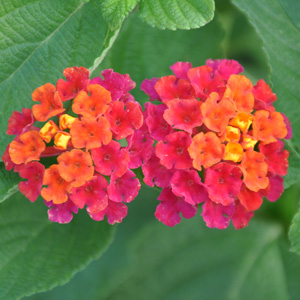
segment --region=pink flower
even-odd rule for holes
[[[205,184],[206,184],[210,199],[214,202],[219,203],[226,206],[234,202],[235,197],[239,194],[241,188],[242,182],[242,173],[239,168],[234,165],[227,163],[219,163],[207,169],[205,180]]]
[[[187,169],[192,167],[192,160],[187,150],[190,145],[192,140],[189,134],[181,131],[169,134],[166,138],[166,143],[159,141],[156,146],[156,154],[160,159],[160,163],[169,169],[173,168],[178,169]]]
[[[218,74],[214,74],[212,68],[207,66],[199,66],[201,67],[191,68],[188,72],[188,77],[193,87],[196,92],[196,96],[202,101],[205,101],[209,94],[213,92],[217,92],[221,95],[219,96],[222,97],[225,89],[225,83],[222,77]]]
[[[206,61],[206,65],[212,68],[213,68],[214,73],[216,73],[220,74],[223,78],[224,80],[228,80],[231,75],[234,74],[239,74],[243,72],[245,70],[244,69],[238,62],[234,60],[221,59],[215,60],[209,59],[207,60]]]
[[[161,164],[159,159],[155,154],[153,151],[151,158],[146,163],[142,165],[142,169],[144,176],[144,181],[147,185],[152,187],[155,185],[162,188],[170,186],[170,181],[173,175],[174,171],[175,170],[169,169],[168,169],[164,166]]]
[[[19,111],[14,111],[8,121],[8,128],[6,132],[6,134],[11,135],[20,135],[26,127],[29,131],[29,129],[33,124],[35,121],[33,114],[31,109],[26,108],[22,108],[22,113],[17,112]]]
[[[247,226],[250,220],[254,215],[255,214],[251,211],[248,212],[244,206],[239,203],[241,202],[237,201],[235,203],[235,210],[233,215],[231,219],[232,219],[232,222],[236,230],[237,229],[241,229]]]
[[[96,174],[96,175],[82,186],[72,189],[70,197],[74,204],[81,209],[87,204],[87,209],[88,213],[96,213],[106,208],[108,204],[108,196],[106,190],[108,183],[106,179],[102,176],[100,174]]]
[[[128,208],[125,204],[121,203],[117,203],[113,201],[109,200],[108,199],[108,204],[106,208],[103,210],[97,213],[89,213],[90,217],[94,220],[96,221],[100,221],[104,220],[105,215],[107,218],[107,220],[110,225],[114,225],[116,223],[121,223],[124,217],[126,217]]]
[[[21,181],[19,184],[19,189],[22,194],[32,202],[36,201],[36,200],[41,193],[42,186],[43,182],[43,178],[45,170],[45,168],[41,163],[35,162],[30,162],[25,165],[21,165],[19,166],[18,170],[20,177],[27,179],[27,181]]]
[[[180,212],[183,217],[187,219],[194,217],[197,211],[197,207],[186,202],[181,198],[173,194],[171,188],[164,188],[158,198],[162,202],[156,207],[155,217],[161,222],[168,226],[172,227],[180,223],[181,219]]]
[[[129,162],[128,167],[131,169],[135,169],[141,166],[149,160],[151,156],[153,147],[154,140],[151,137],[148,131],[147,125],[144,123],[142,127],[134,132],[132,135],[127,137],[128,146],[126,148],[128,152],[129,156]]]
[[[172,192],[179,197],[183,197],[186,202],[190,204],[195,205],[204,202],[208,200],[208,195],[206,187],[201,181],[201,179],[196,171],[190,170],[185,171],[181,170],[175,172],[170,182],[172,188]]]
[[[107,145],[97,148],[91,150],[93,160],[95,164],[95,170],[101,174],[109,176],[114,172],[114,176],[119,177],[126,173],[129,161],[129,157],[128,153],[125,149],[121,149],[121,147],[119,143],[115,141],[112,141]]]
[[[174,126],[174,128],[183,130],[187,132],[192,133],[193,129],[194,128],[202,125],[203,121],[202,122],[201,105],[203,104],[195,99],[189,99],[183,100],[177,99],[173,99],[168,102],[168,109],[165,110],[163,117],[169,124]]]
[[[61,204],[53,204],[51,200],[51,202],[46,202],[45,200],[45,204],[49,207],[51,207],[48,211],[48,216],[50,221],[60,223],[60,224],[69,223],[73,218],[73,213],[77,214],[78,212],[78,207],[70,200],[68,200],[68,201]]]
[[[142,126],[143,122],[143,116],[138,103],[136,102],[129,102],[125,104],[122,102],[111,102],[107,111],[105,112],[105,116],[109,122],[111,127],[112,132],[114,133],[114,137],[118,140],[125,138],[133,133],[134,129],[138,129]]]
[[[253,94],[255,99],[254,108],[254,109],[259,110],[267,110],[271,112],[276,111],[272,103],[276,101],[277,97],[275,93],[273,93],[269,85],[262,79],[261,78],[253,88]]]
[[[133,82],[128,74],[120,74],[116,72],[115,71],[114,73],[112,69],[106,69],[101,72],[101,76],[102,75],[104,79],[100,77],[96,77],[91,80],[89,84],[98,84],[102,86],[109,91],[110,91],[111,95],[112,101],[117,101],[119,100],[125,102],[125,103],[129,101],[134,101],[134,99],[132,95],[127,92],[131,90],[136,86],[135,82]]]
[[[268,171],[278,175],[283,176],[287,174],[288,167],[289,165],[288,163],[289,151],[282,149],[284,148],[284,144],[282,141],[278,140],[277,142],[271,143],[266,145],[260,144],[259,147],[260,152],[265,155],[265,161],[267,162],[268,166]]]
[[[149,132],[152,138],[156,140],[165,140],[165,137],[173,131],[171,126],[167,123],[163,116],[165,111],[168,107],[164,104],[155,105],[151,103],[147,103],[146,108],[147,116],[145,119],[145,121],[148,127]]]
[[[170,67],[170,68],[173,72],[177,78],[182,79],[188,80],[188,78],[187,74],[189,70],[190,69],[192,68],[192,64],[189,62],[177,62],[171,66]]]
[[[212,201],[209,200],[204,203],[202,207],[203,207],[202,216],[207,226],[207,227],[212,228],[224,229],[228,227],[230,220],[234,213],[235,209],[234,203],[227,206],[223,206],[222,204],[218,204]]]
[[[111,178],[110,183],[107,190],[108,190],[109,199],[110,199],[115,202],[120,202],[124,201],[126,203],[131,202],[138,194],[138,192],[141,186],[139,180],[133,172],[128,169],[126,173],[120,177],[116,177],[114,173],[112,174]]]
[[[148,100],[152,101],[157,100],[161,101],[159,96],[155,89],[155,86],[159,78],[153,77],[155,78],[148,79],[144,79],[141,85],[141,90],[145,92],[149,97],[150,99]]]

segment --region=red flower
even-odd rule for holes
[[[66,68],[63,73],[66,78],[66,82],[62,79],[57,80],[56,89],[60,92],[62,99],[62,101],[66,101],[75,98],[75,97],[80,91],[85,90],[89,81],[89,70],[83,67],[74,67],[70,68]]]

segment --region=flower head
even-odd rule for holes
[[[14,139],[7,147],[2,157],[6,169],[19,172],[20,177],[26,180],[19,183],[19,190],[32,202],[37,200],[40,195],[48,207],[48,215],[51,222],[66,223],[70,222],[79,209],[85,209],[93,220],[100,221],[106,216],[109,223],[113,224],[122,220],[127,214],[127,207],[125,203],[132,201],[138,194],[140,187],[140,181],[130,169],[139,167],[151,157],[153,140],[144,121],[142,110],[140,105],[129,92],[136,85],[127,74],[123,75],[111,70],[105,70],[101,73],[104,78],[98,77],[90,80],[88,69],[81,67],[72,67],[64,70],[65,80],[61,78],[57,81],[56,86],[49,83],[37,88],[32,95],[33,101],[40,102],[31,109],[23,108],[21,112],[13,112],[9,120],[7,134],[15,135]],[[121,144],[117,140],[127,138],[128,145]],[[143,153],[145,144],[148,149],[148,153]],[[135,133],[138,128],[142,129]]]
[[[208,59],[205,66],[193,67],[189,62],[178,62],[170,67],[175,74],[143,81],[142,88],[151,100],[160,100],[161,104],[145,103],[145,121],[150,135],[154,140],[154,150],[150,159],[143,163],[142,168],[145,183],[151,187],[156,186],[163,189],[158,199],[160,203],[157,207],[155,216],[168,227],[180,223],[180,212],[183,216],[193,217],[197,208],[202,207],[202,216],[208,227],[226,229],[232,221],[233,226],[237,229],[247,226],[254,213],[261,205],[265,196],[269,201],[276,201],[283,192],[283,176],[287,174],[289,152],[285,149],[281,138],[291,138],[291,126],[287,117],[276,111],[273,105],[276,97],[267,83],[261,80],[254,86],[246,76],[241,75],[243,68],[236,60],[214,60]]]

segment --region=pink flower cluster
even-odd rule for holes
[[[144,148],[142,169],[145,183],[151,187],[155,185],[163,190],[158,198],[160,202],[155,213],[156,218],[168,226],[173,226],[181,222],[181,217],[192,218],[202,207],[202,216],[208,227],[213,228],[226,229],[231,221],[236,230],[247,226],[255,211],[262,205],[264,195],[269,201],[276,201],[283,192],[283,176],[287,174],[289,152],[283,149],[284,145],[281,139],[291,138],[291,127],[289,121],[283,114],[276,112],[273,103],[277,98],[267,83],[260,79],[254,87],[247,77],[240,75],[244,68],[234,60],[209,60],[202,66],[193,68],[189,62],[178,62],[171,66],[174,75],[143,80],[141,88],[153,102],[147,102],[145,106],[143,132],[145,146]],[[149,146],[155,140],[154,149]]]

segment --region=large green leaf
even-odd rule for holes
[[[224,34],[217,16],[213,21],[203,28],[187,31],[180,30],[173,32],[154,29],[141,22],[137,16],[137,13],[133,13],[125,22],[117,39],[104,60],[100,65],[101,69],[112,67],[116,71],[122,73],[129,73],[133,80],[137,83],[137,87],[132,91],[137,101],[147,100],[147,96],[140,90],[140,84],[145,78],[160,77],[171,73],[169,67],[177,61],[190,61],[196,66],[204,64],[206,59],[211,58],[220,58],[223,54],[221,44]]]
[[[0,109],[0,129],[2,133],[0,139],[0,153],[2,153],[11,138],[3,134],[6,130],[8,118],[14,110],[20,110],[24,107],[32,107],[31,94],[35,88],[48,82],[55,84],[59,77],[63,77],[62,73],[64,68],[76,65],[91,67],[99,63],[105,52],[110,46],[119,30],[112,31],[110,27],[101,17],[100,1],[96,0],[87,1],[77,0],[62,1],[58,0],[33,0],[29,1],[19,0],[14,1],[2,0],[0,4],[0,63],[1,67],[0,74],[0,92],[1,96]]]
[[[293,139],[285,144],[290,152],[290,165],[288,174],[285,178],[285,187],[292,185],[300,180],[300,131],[297,129],[300,128],[299,110],[300,102],[300,71],[299,67],[300,63],[300,29],[297,22],[298,11],[294,9],[297,7],[293,0],[284,0],[285,4],[284,10],[278,0],[263,0],[265,1],[255,0],[250,1],[244,0],[233,0],[233,3],[246,14],[259,33],[264,43],[265,50],[269,57],[271,68],[271,80],[273,84],[273,90],[277,93],[278,99],[275,105],[279,111],[287,115],[292,122],[293,132]]]
[[[66,283],[75,273],[83,268],[93,259],[99,256],[104,251],[111,241],[114,230],[105,222],[96,222],[92,220],[85,213],[75,217],[71,224],[61,225],[50,222],[47,218],[47,209],[40,198],[37,203],[32,204],[19,193],[17,193],[9,200],[1,204],[0,215],[0,294],[0,298],[5,300],[14,299],[37,292],[46,290],[58,285]]]
[[[150,25],[156,27],[160,29],[169,29],[173,30],[180,29],[187,29],[198,28],[204,25],[209,22],[213,18],[215,5],[214,4],[214,0],[141,0],[140,5],[140,17]]]
[[[125,18],[134,8],[140,0],[102,0],[101,3],[104,18],[112,27],[113,28],[117,27],[122,23]]]

